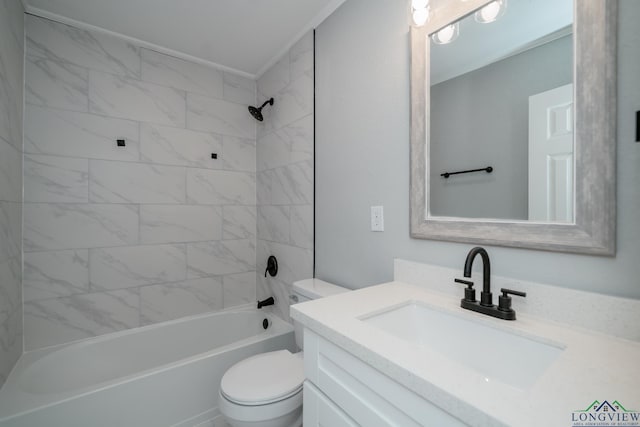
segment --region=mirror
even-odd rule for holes
[[[573,63],[572,40],[573,6],[572,0],[512,0],[497,4],[502,16],[486,24],[480,11],[469,15],[444,30],[457,37],[453,40],[438,38],[434,32],[430,41],[430,104],[431,108],[430,145],[430,216],[573,222],[573,153],[572,104]],[[547,175],[547,156],[553,167]],[[554,128],[550,134],[545,133],[545,126]],[[545,115],[549,108],[554,114]]]
[[[430,18],[423,27],[412,27],[411,237],[583,253],[613,255],[615,251],[615,70],[617,2],[608,0],[579,1],[565,0],[514,0],[493,2],[485,0],[431,0]],[[500,18],[485,24],[484,17]]]

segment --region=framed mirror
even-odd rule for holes
[[[411,29],[411,237],[418,238],[613,256],[615,251],[616,42],[617,0],[507,0],[492,1],[484,0],[431,0],[426,24]]]

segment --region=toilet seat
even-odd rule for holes
[[[259,426],[276,427],[294,426],[299,427],[302,425],[301,416],[302,418],[303,392],[301,389],[299,392],[287,398],[274,403],[263,405],[243,405],[232,402],[224,397],[220,391],[218,403],[220,411],[224,416],[229,425],[234,426],[245,426],[249,425],[253,427]]]
[[[292,397],[301,391],[304,379],[303,359],[300,354],[293,354],[287,350],[280,350],[252,356],[232,366],[224,375],[221,381],[220,392],[223,397],[233,403],[245,406],[256,406],[272,404]]]

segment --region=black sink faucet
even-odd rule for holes
[[[488,253],[483,247],[474,247],[468,254],[465,261],[464,270],[464,278],[471,278],[473,261],[478,254],[481,256],[483,263],[483,289],[481,293],[481,300],[478,302],[475,298],[474,282],[456,278],[454,282],[466,285],[464,297],[461,301],[461,307],[470,310],[495,317],[507,320],[516,320],[515,312],[511,307],[511,299],[510,294],[519,296],[526,297],[526,293],[503,288],[501,290],[502,294],[499,298],[499,305],[495,306],[492,302],[492,296],[490,282],[490,262]]]
[[[478,254],[481,256],[483,264],[483,290],[481,293],[481,297],[480,304],[484,306],[492,306],[492,296],[490,284],[490,260],[487,251],[481,247],[474,247],[467,255],[464,266],[464,277],[471,278],[473,261]]]

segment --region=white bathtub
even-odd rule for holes
[[[0,392],[0,427],[152,427],[171,426],[190,427],[218,416],[217,401],[220,380],[226,369],[241,359],[261,352],[283,349],[296,350],[292,326],[272,315],[252,308],[240,309],[192,317],[111,334],[69,344],[25,353],[19,361]],[[266,317],[270,326],[265,330],[262,323]]]

